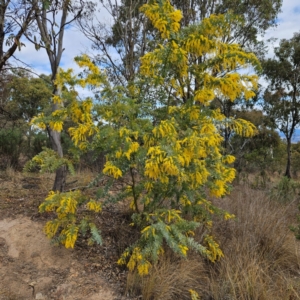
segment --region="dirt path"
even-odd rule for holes
[[[64,248],[52,246],[43,233],[42,224],[35,222],[24,216],[20,216],[16,218],[0,220],[0,300],[47,299],[66,300],[107,300],[120,299],[124,298],[116,294],[113,288],[102,276],[101,272],[91,272],[87,271],[87,265],[85,260],[80,261],[74,250],[68,250]],[[93,269],[91,264],[89,269]]]

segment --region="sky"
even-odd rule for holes
[[[278,26],[274,28],[268,30],[265,36],[266,39],[273,37],[280,39],[284,39],[282,38],[288,39],[292,38],[294,32],[299,32],[300,30],[300,0],[283,0],[282,12],[278,15]],[[278,45],[278,41],[276,45],[274,46]]]
[[[277,26],[268,30],[263,38],[268,39],[274,37],[278,39],[273,45],[270,45],[269,56],[272,56],[272,46],[277,46],[280,39],[284,38],[289,39],[292,37],[294,32],[300,31],[300,0],[283,0],[282,12],[278,15]],[[83,53],[91,53],[91,42],[77,29],[73,26],[67,30],[65,34],[64,45],[65,50],[63,54],[61,65],[64,69],[71,68],[76,70],[76,66],[74,63],[74,57]],[[24,39],[23,43],[27,46],[22,48],[20,52],[16,53],[16,57],[30,65],[38,74],[44,73],[48,74],[50,72],[48,58],[43,48],[38,51],[35,50],[34,46]],[[100,19],[103,21],[110,22],[108,14],[103,9],[100,13]]]

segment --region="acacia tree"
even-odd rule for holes
[[[107,151],[107,159],[103,172],[107,179],[107,185],[97,193],[98,201],[88,201],[79,192],[57,193],[51,192],[45,201],[40,207],[40,211],[56,211],[57,218],[48,222],[46,226],[46,232],[49,237],[56,239],[67,247],[74,247],[78,232],[85,234],[90,229],[92,236],[90,241],[102,242],[90,221],[76,217],[76,212],[79,206],[87,202],[87,206],[90,210],[99,211],[101,202],[107,203],[125,200],[132,211],[132,225],[141,230],[140,238],[124,252],[118,264],[127,264],[130,270],[137,268],[140,274],[147,274],[151,265],[163,252],[166,245],[181,257],[186,257],[189,250],[193,250],[214,261],[223,255],[221,249],[210,233],[213,214],[219,214],[226,219],[234,217],[214,206],[208,199],[208,195],[220,197],[229,192],[229,183],[234,179],[235,170],[229,165],[235,160],[231,155],[222,155],[222,139],[217,128],[228,119],[218,110],[210,108],[210,103],[216,95],[224,95],[233,101],[240,96],[251,97],[257,84],[257,76],[230,72],[224,76],[217,76],[225,67],[230,70],[251,65],[259,70],[259,64],[255,55],[245,52],[236,44],[225,44],[222,39],[230,27],[227,15],[212,16],[193,26],[180,27],[181,12],[177,10],[166,0],[144,5],[141,9],[156,29],[162,42],[156,49],[145,54],[141,59],[140,71],[133,82],[125,87],[112,85],[104,73],[86,56],[77,58],[77,64],[87,71],[79,76],[73,75],[71,70],[59,73],[58,84],[68,84],[70,105],[60,110],[60,119],[51,119],[52,127],[61,126],[68,116],[76,124],[68,130],[74,142],[81,150],[101,147]],[[76,86],[99,88],[101,97],[99,103],[93,107],[91,99],[78,102]],[[241,119],[237,120],[231,119],[230,126],[238,133],[250,137],[256,130],[252,124]],[[121,191],[116,195],[109,192],[116,180],[123,183]],[[199,240],[192,238],[197,227],[201,229],[204,237]],[[40,116],[33,121],[41,126],[50,121]],[[46,159],[39,155],[34,161],[44,164]],[[198,58],[206,55],[208,59],[199,66]],[[153,96],[156,100],[155,104],[160,113],[153,109]],[[99,120],[97,125],[93,119],[96,114]]]
[[[291,179],[291,148],[292,138],[296,128],[300,122],[300,33],[295,33],[293,37],[289,40],[285,39],[281,39],[279,46],[274,49],[275,57],[263,61],[263,68],[265,76],[269,83],[269,85],[264,94],[264,101],[263,106],[264,110],[272,122],[274,127],[281,131],[285,136],[287,144],[287,161],[284,175]]]
[[[112,80],[117,84],[125,85],[133,79],[139,71],[140,65],[140,57],[144,55],[145,51],[152,51],[156,46],[160,42],[154,27],[144,16],[138,9],[144,4],[144,1],[138,0],[124,0],[116,2],[109,0],[102,0],[100,9],[104,8],[110,14],[113,24],[111,27],[109,21],[105,23],[94,18],[91,20],[80,24],[82,30],[93,43],[93,49],[99,51],[99,55],[95,59],[100,65],[108,70]],[[269,28],[276,25],[276,18],[281,8],[282,0],[253,0],[247,1],[233,0],[189,0],[185,1],[177,0],[173,0],[169,2],[182,12],[183,17],[180,23],[184,26],[196,24],[213,14],[227,14],[231,28],[223,35],[223,41],[227,43],[238,43],[245,51],[255,53],[257,56],[262,57],[265,49],[263,41],[259,40],[258,36],[263,34]],[[236,104],[227,98],[216,95],[213,104],[218,106],[221,110],[223,114],[229,118],[233,115]],[[228,147],[231,134],[230,126],[224,125],[221,132],[224,137],[224,148],[230,151]],[[206,58],[202,56],[197,61],[200,66]],[[229,73],[227,69],[224,69],[223,74]]]

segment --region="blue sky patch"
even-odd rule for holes
[[[296,6],[295,8],[294,6],[293,12],[296,14],[300,14],[300,6]]]

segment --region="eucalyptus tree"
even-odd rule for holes
[[[0,73],[7,63],[8,65],[8,60],[14,55],[17,49],[20,50],[23,45],[21,39],[29,28],[33,21],[34,17],[34,7],[35,0],[30,1],[16,0],[0,0]]]
[[[269,117],[275,127],[283,133],[286,139],[287,145],[287,159],[285,175],[289,178],[291,177],[291,148],[292,138],[296,128],[300,123],[300,33],[295,33],[293,37],[289,40],[285,39],[281,39],[279,46],[275,48],[274,52],[275,54],[274,58],[267,59],[263,62],[264,74],[269,84],[264,94],[264,110]]]
[[[65,0],[61,1],[49,0],[38,1],[33,0],[33,6],[35,19],[33,31],[26,34],[26,38],[34,44],[37,51],[38,50],[43,49],[47,55],[51,69],[51,80],[53,84],[53,90],[54,100],[52,106],[52,113],[54,113],[64,104],[56,102],[54,97],[59,95],[60,91],[55,81],[62,57],[63,53],[65,49],[63,45],[65,32],[68,26],[81,16],[85,8],[89,6],[87,1],[77,1]],[[63,158],[63,150],[61,140],[61,132],[52,128],[47,125],[47,130],[49,135],[52,147],[57,153],[59,157]],[[66,166],[63,165],[57,169],[53,190],[61,191],[64,189],[66,177]]]
[[[99,64],[107,70],[110,78],[115,84],[125,86],[129,82],[133,80],[138,71],[140,57],[142,57],[155,41],[154,37],[155,33],[149,31],[149,27],[153,28],[145,17],[140,11],[140,7],[146,2],[143,0],[124,0],[120,1],[106,0],[100,0],[100,8],[97,13],[88,18],[78,20],[79,27],[82,31],[92,42],[92,46],[98,53],[95,59]],[[151,35],[153,38],[147,38],[147,35]]]

